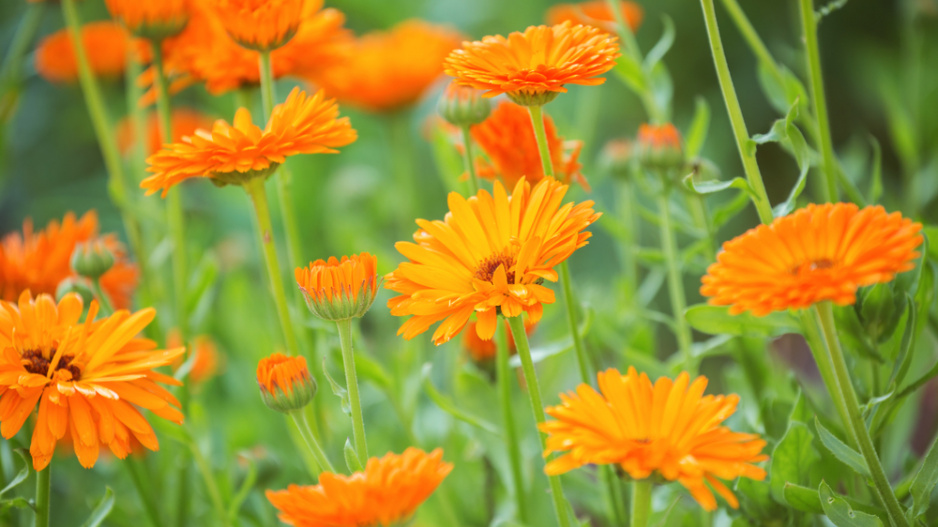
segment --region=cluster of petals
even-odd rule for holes
[[[308,267],[295,268],[295,279],[311,311],[319,317],[328,320],[342,320],[363,316],[372,305],[376,296],[379,282],[377,275],[377,258],[373,255],[367,252],[355,255],[339,258],[331,257],[327,260],[319,260],[310,263]]]
[[[186,136],[194,134],[197,129],[210,129],[214,120],[199,112],[188,108],[173,108],[171,116],[172,142],[180,142]],[[154,112],[147,117],[143,125],[145,154],[149,156],[157,152],[163,145],[161,124],[158,114]],[[124,155],[129,155],[136,146],[137,138],[137,131],[133,119],[128,117],[121,120],[118,124],[116,132],[118,147]]]
[[[298,384],[310,382],[310,375],[305,358],[301,356],[290,357],[277,352],[259,361],[256,375],[258,384],[262,389],[272,394],[278,391],[290,395]]]
[[[294,88],[284,103],[274,107],[266,127],[262,129],[254,124],[249,110],[241,108],[237,111],[233,126],[222,120],[216,121],[211,132],[199,129],[191,136],[184,137],[181,142],[164,145],[163,149],[148,158],[149,171],[154,173],[140,184],[150,194],[161,191],[164,197],[172,186],[183,180],[195,177],[208,177],[220,184],[242,183],[248,179],[263,174],[267,175],[288,157],[297,154],[336,153],[335,148],[349,144],[358,137],[346,117],[338,118],[338,108],[333,100],[326,99],[322,91],[310,97],[298,88]]]
[[[353,527],[392,527],[406,524],[418,508],[436,489],[453,468],[452,464],[442,461],[443,452],[439,449],[427,453],[415,448],[409,448],[399,455],[390,453],[381,458],[370,458],[364,470],[348,476],[326,472],[320,475],[318,484],[314,486],[292,485],[281,491],[267,491],[268,500],[280,511],[279,517],[282,521],[295,527],[319,527],[330,526]]]
[[[251,49],[265,51],[278,48],[288,42],[296,33],[303,16],[305,0],[211,0],[215,12],[226,31],[233,40],[244,47]]]
[[[155,451],[159,446],[156,435],[139,408],[150,410],[158,416],[180,424],[183,419],[178,402],[160,383],[178,385],[178,380],[152,370],[170,363],[183,353],[183,349],[157,350],[154,341],[136,337],[154,319],[155,311],[151,308],[134,313],[119,311],[108,317],[95,320],[99,306],[93,301],[84,322],[79,322],[83,309],[81,297],[67,293],[57,305],[51,296],[43,294],[33,298],[25,291],[16,303],[0,301],[0,432],[6,440],[17,434],[38,405],[30,447],[34,468],[42,471],[49,463],[59,440],[69,439],[82,466],[89,468],[95,464],[102,446],[108,447],[118,458],[125,458],[136,444]]]
[[[771,225],[761,225],[727,242],[702,280],[701,294],[708,297],[711,304],[730,306],[730,313],[737,314],[748,311],[760,317],[774,311],[806,308],[818,302],[831,301],[839,305],[854,304],[858,287],[892,280],[895,274],[912,269],[919,254],[916,250],[922,243],[921,224],[902,217],[901,213],[887,213],[882,206],[859,207],[851,203],[812,204],[787,216],[778,218]]]
[[[192,0],[105,0],[105,4],[113,17],[118,20],[129,30],[138,36],[159,38],[176,34],[186,25],[190,14]]]
[[[520,179],[510,197],[501,182],[495,181],[493,193],[483,190],[468,199],[454,192],[449,194],[448,202],[450,211],[442,221],[416,220],[420,228],[414,235],[414,242],[397,242],[396,249],[409,260],[402,263],[386,277],[385,287],[400,294],[387,302],[394,316],[411,316],[401,326],[398,333],[408,340],[426,331],[435,323],[443,321],[433,334],[433,341],[439,345],[459,334],[475,312],[477,318],[476,333],[484,340],[490,340],[496,331],[498,313],[508,317],[520,316],[524,311],[535,324],[541,317],[544,305],[555,302],[554,291],[540,284],[545,280],[557,282],[558,276],[554,267],[569,258],[577,249],[586,245],[591,234],[585,229],[599,218],[591,201],[561,204],[569,187],[551,177],[534,184]]]
[[[567,22],[598,27],[609,33],[616,34],[618,25],[617,19],[607,0],[592,0],[584,2],[565,4],[558,4],[548,9],[546,18],[547,24],[554,25]],[[619,1],[623,21],[628,25],[631,31],[636,31],[641,24],[644,14],[643,10],[639,4],[627,1]]]
[[[768,459],[762,452],[767,442],[752,434],[734,432],[721,424],[735,412],[739,399],[736,395],[703,395],[707,385],[707,378],[702,376],[692,381],[686,371],[673,380],[662,376],[653,384],[646,374],[639,375],[631,366],[625,376],[613,368],[598,374],[598,391],[584,382],[573,392],[560,395],[563,404],[547,408],[545,412],[555,419],[539,425],[547,435],[545,456],[557,451],[564,454],[548,462],[545,471],[549,474],[561,474],[588,464],[616,464],[633,479],[646,479],[656,474],[668,481],[677,481],[686,488],[705,510],[714,510],[717,504],[708,484],[734,508],[738,507],[738,500],[721,481],[744,477],[761,480],[766,476],[765,470],[752,464]]]
[[[146,55],[146,47],[144,42],[134,40],[124,28],[114,21],[89,22],[82,27],[80,33],[83,46],[91,70],[97,77],[116,78],[121,76],[125,69],[129,53],[136,53],[142,60]],[[58,83],[68,83],[78,81],[78,64],[74,46],[68,29],[62,29],[44,38],[37,47],[35,58],[35,65],[37,73],[49,82]]]

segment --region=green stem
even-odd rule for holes
[[[620,487],[621,479],[616,475],[614,466],[610,465],[602,465],[598,467],[600,478],[602,479],[605,490],[605,497],[608,519],[612,522],[611,525],[626,525],[625,519],[626,515],[624,509],[622,497],[622,490]]]
[[[497,341],[496,373],[505,433],[505,441],[511,468],[514,497],[516,501],[518,521],[523,524],[528,524],[528,511],[521,466],[522,461],[517,431],[512,408],[512,393],[511,386],[514,373],[510,366],[509,357],[509,350],[506,325],[500,321],[496,335]]]
[[[633,480],[632,484],[631,501],[630,527],[647,527],[651,511],[652,483],[646,480]]]
[[[469,175],[469,180],[471,195],[474,195],[478,194],[480,186],[474,162],[473,161],[473,144],[470,132],[470,126],[462,126],[462,134],[464,145],[464,160],[467,172]]]
[[[770,203],[755,156],[755,149],[750,147],[750,139],[735,90],[721,40],[716,18],[713,0],[701,0],[710,46],[723,96],[728,112],[737,146],[746,176],[752,191],[752,199],[762,223],[768,224],[774,219]]]
[[[36,485],[35,518],[34,527],[48,527],[50,523],[51,482],[51,462],[45,469],[37,473]]]
[[[301,409],[290,414],[295,425],[319,467],[319,472],[313,474],[317,479],[322,471],[327,471],[332,473],[336,472],[328,457],[319,444],[310,427],[305,412]]]
[[[230,523],[222,497],[221,493],[209,464],[196,443],[193,440],[190,444],[190,449],[197,468],[203,479],[208,492],[211,503],[219,522],[225,527],[229,527]]]
[[[871,474],[876,492],[886,509],[887,514],[894,527],[905,527],[909,525],[902,508],[889,482],[859,408],[859,402],[853,387],[848,368],[839,342],[831,302],[825,301],[815,305],[815,311],[830,357],[838,390],[830,395],[842,400],[849,418],[844,424],[847,429],[851,431],[857,442]]]
[[[525,380],[528,387],[528,392],[537,425],[545,422],[546,418],[539,384],[522,318],[518,316],[507,318],[521,362]],[[560,527],[569,527],[570,523],[567,513],[568,504],[564,494],[559,476],[548,476],[551,496]],[[542,450],[546,450],[546,442],[544,434],[537,430]]]
[[[93,291],[100,307],[103,315],[106,316],[112,315],[114,311],[106,294],[102,288],[99,279],[92,279],[91,282]]]
[[[578,365],[582,382],[589,384],[593,376],[593,368],[587,355],[582,336],[579,331],[579,326],[577,318],[577,302],[572,287],[572,283],[568,263],[565,259],[560,265],[560,278],[567,315],[568,324],[572,337]]]
[[[528,106],[529,113],[531,118],[541,160],[544,174],[547,177],[554,177],[553,166],[545,129],[542,106]]]
[[[336,321],[339,334],[347,387],[351,408],[354,446],[362,466],[366,466],[368,459],[368,454],[360,399],[358,382],[353,350],[352,333],[352,319]]]
[[[685,295],[681,265],[678,259],[678,249],[671,223],[669,190],[665,190],[658,194],[658,204],[660,219],[660,232],[661,244],[668,269],[668,285],[671,304],[679,350],[684,357],[685,367],[692,376],[696,370],[696,366],[692,353],[692,336],[690,328],[686,321],[684,313],[686,306]]]
[[[817,319],[814,313],[810,310],[800,310],[800,316],[802,329],[804,336],[808,343],[825,387],[832,397],[837,413],[845,427],[849,421],[849,416],[843,399],[833,395],[839,391],[829,353],[826,353],[826,344]],[[848,430],[848,443],[856,447],[855,436]]]
[[[650,88],[649,73],[644,66],[644,59],[634,34],[631,28],[623,17],[620,0],[607,0],[617,25],[617,32],[626,54],[642,69],[642,83],[645,89],[638,93],[649,119],[653,123],[662,123],[666,121],[665,111],[659,107]]]
[[[0,70],[0,112],[0,122],[6,122],[13,114],[18,93],[21,88],[23,68],[23,60],[35,37],[40,25],[46,2],[27,3],[26,11],[15,33]],[[8,91],[14,91],[12,98],[7,98]]]
[[[158,508],[154,500],[154,494],[147,486],[145,476],[141,473],[140,462],[131,456],[123,462],[126,466],[130,475],[131,479],[143,505],[144,510],[150,523],[154,527],[160,527],[164,525],[161,520]]]
[[[627,287],[627,294],[631,297],[638,288],[638,265],[636,255],[636,249],[640,246],[638,220],[636,213],[635,196],[631,181],[619,181],[618,186],[619,191],[617,203],[618,215],[623,224],[623,243],[619,244]]]
[[[838,168],[834,153],[821,67],[817,30],[817,19],[814,12],[813,0],[800,0],[800,11],[805,43],[805,54],[811,88],[814,110],[817,120],[822,160],[822,169],[826,182],[824,199],[829,202],[838,200],[837,176]]]
[[[289,311],[280,270],[279,260],[273,234],[264,178],[259,177],[251,180],[242,186],[251,199],[256,216],[259,242],[265,261],[268,272],[271,290],[276,309],[283,333],[288,353],[293,356],[299,355],[299,349],[298,342]]]

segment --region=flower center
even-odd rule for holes
[[[24,367],[28,372],[45,376],[48,374],[51,363],[51,360],[45,358],[40,350],[26,350],[22,356],[22,363]],[[68,370],[71,374],[72,380],[79,380],[81,376],[81,372],[77,365],[70,364],[75,357],[72,355],[63,355],[56,366],[56,371],[63,370]],[[50,354],[54,356],[56,350],[53,349]]]
[[[830,269],[834,267],[834,262],[826,258],[822,258],[799,265],[791,270],[791,275],[798,275],[807,272]]]
[[[501,253],[497,253],[490,256],[480,262],[473,276],[480,280],[491,283],[495,272],[499,266],[504,266],[506,272],[508,284],[515,284],[515,274],[512,268],[515,264],[515,257],[507,250]]]

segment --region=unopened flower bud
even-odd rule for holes
[[[639,129],[637,141],[637,154],[640,161],[647,169],[678,169],[684,166],[685,161],[680,132],[670,122],[662,125],[643,124]]]
[[[627,179],[631,171],[632,163],[634,159],[634,145],[632,141],[628,139],[613,139],[606,143],[600,155],[600,161],[602,165],[612,176],[622,179]]]
[[[907,293],[896,286],[896,282],[890,283],[879,283],[860,290],[854,308],[864,329],[874,343],[882,343],[893,335],[905,308],[905,298]]]
[[[336,321],[362,317],[369,309],[375,300],[378,285],[376,256],[367,253],[362,253],[351,257],[343,256],[341,260],[331,257],[328,261],[320,260],[313,262],[306,268],[295,268],[295,278],[310,310],[315,316],[328,321]]]
[[[284,413],[289,413],[302,409],[312,400],[317,390],[317,385],[309,371],[304,357],[289,357],[279,353],[275,353],[259,362],[257,370],[257,380],[264,403],[271,409]]]
[[[119,21],[132,33],[136,36],[158,42],[181,33],[189,21],[191,8],[189,0],[165,0],[145,2],[140,0],[105,0],[106,5],[113,18]]]
[[[438,103],[437,109],[440,115],[451,124],[461,127],[471,126],[485,121],[491,112],[491,103],[489,99],[482,96],[483,92],[474,88],[460,85],[452,81],[445,90]]]
[[[77,294],[83,299],[83,305],[88,306],[95,298],[94,292],[84,279],[80,278],[68,278],[60,282],[56,290],[56,296],[57,300],[61,300],[66,295],[72,293]]]
[[[71,266],[74,271],[81,276],[89,278],[94,280],[99,278],[113,266],[115,262],[115,257],[113,253],[101,239],[76,244],[71,257]]]

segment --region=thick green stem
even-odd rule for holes
[[[145,512],[150,524],[154,527],[161,527],[164,525],[160,518],[159,510],[154,500],[155,497],[151,489],[147,486],[146,477],[141,471],[141,462],[131,456],[123,462],[127,468],[135,488],[139,496]]]
[[[472,196],[478,194],[480,186],[474,162],[473,161],[474,156],[473,151],[473,144],[470,132],[470,126],[462,126],[462,134],[464,145],[464,161],[468,175],[469,173],[469,183]]]
[[[902,508],[889,482],[859,408],[859,402],[853,387],[849,372],[837,334],[832,305],[828,300],[815,305],[816,315],[823,335],[833,368],[835,380],[838,388],[831,396],[842,400],[849,419],[843,424],[854,436],[871,474],[876,492],[885,507],[891,523],[895,527],[905,527],[909,525]]]
[[[525,380],[528,387],[528,392],[532,409],[538,426],[546,421],[546,417],[539,384],[522,318],[521,316],[507,318],[521,362]],[[564,494],[559,476],[548,476],[552,500],[560,527],[569,527],[570,523],[567,513],[568,504]],[[542,450],[546,450],[546,442],[544,434],[538,429],[538,435]]]
[[[23,78],[23,59],[29,50],[39,28],[45,8],[46,2],[26,3],[26,11],[17,28],[0,70],[0,123],[5,123],[13,114]]]
[[[631,501],[630,527],[647,527],[651,511],[652,483],[646,480],[633,480],[632,484]]]
[[[686,321],[684,313],[686,304],[681,264],[678,258],[678,249],[671,223],[670,203],[668,190],[664,190],[658,196],[658,203],[660,222],[660,239],[668,270],[668,283],[671,306],[675,325],[675,330],[679,349],[684,359],[685,367],[692,376],[696,372],[696,366],[691,349],[692,343],[692,337],[691,330]]]
[[[560,265],[560,281],[562,286],[568,324],[573,342],[582,382],[589,384],[594,374],[593,369],[586,351],[582,336],[579,331],[579,327],[577,313],[577,302],[572,287],[572,282],[567,261],[563,261]]]
[[[288,353],[293,356],[299,355],[299,345],[289,311],[280,270],[280,266],[273,234],[264,178],[254,178],[243,186],[251,199],[256,217],[259,242],[266,264],[270,281],[271,292],[283,333]]]
[[[347,387],[351,409],[351,415],[355,450],[362,466],[367,465],[368,455],[360,398],[358,382],[353,350],[352,333],[352,319],[336,321],[339,334]]]
[[[510,366],[509,357],[509,349],[506,325],[499,321],[497,333],[497,342],[496,373],[501,407],[504,424],[505,441],[511,468],[514,498],[516,502],[518,520],[523,524],[528,524],[528,511],[521,466],[522,465],[520,447],[512,406],[512,393],[511,386],[514,373]]]
[[[101,310],[102,315],[107,316],[111,315],[114,311],[108,298],[101,286],[99,278],[90,280],[92,286],[92,290],[97,300]]]
[[[639,233],[639,224],[636,212],[635,194],[630,181],[619,181],[618,188],[617,210],[619,218],[623,223],[622,243],[618,244],[621,252],[622,263],[627,288],[626,295],[633,295],[638,288],[638,260],[636,256],[636,249],[640,246]]]
[[[822,162],[822,169],[826,183],[824,200],[829,202],[838,200],[837,176],[838,168],[834,152],[822,74],[817,31],[817,19],[814,12],[813,0],[800,0],[800,11],[805,44],[805,56],[807,64],[812,95],[812,100],[817,121]]]
[[[50,521],[51,481],[51,463],[45,468],[37,473],[36,488],[35,511],[35,516],[34,527],[49,527]]]
[[[849,420],[849,416],[843,399],[832,395],[839,391],[829,353],[826,353],[826,345],[817,318],[812,310],[801,310],[800,315],[802,330],[811,350],[823,382],[827,390],[831,394],[837,413],[845,427]],[[854,436],[847,427],[848,435],[848,443],[856,447],[856,441]]]
[[[721,40],[716,18],[713,0],[701,0],[710,46],[723,96],[728,112],[734,135],[745,173],[752,191],[751,197],[762,223],[768,224],[774,219],[770,203],[755,156],[755,150],[751,145],[750,139],[735,90]]]
[[[605,491],[604,499],[607,510],[608,519],[612,525],[626,525],[626,514],[622,497],[621,480],[616,473],[613,465],[602,465],[598,467],[600,479],[602,480]]]
[[[319,471],[313,474],[317,479],[322,471],[327,471],[335,474],[335,469],[312,432],[304,410],[293,411],[290,415],[296,427],[318,465]]]
[[[542,106],[528,106],[528,108],[531,119],[542,164],[543,172],[546,177],[553,177],[554,173],[553,166],[545,129]]]

